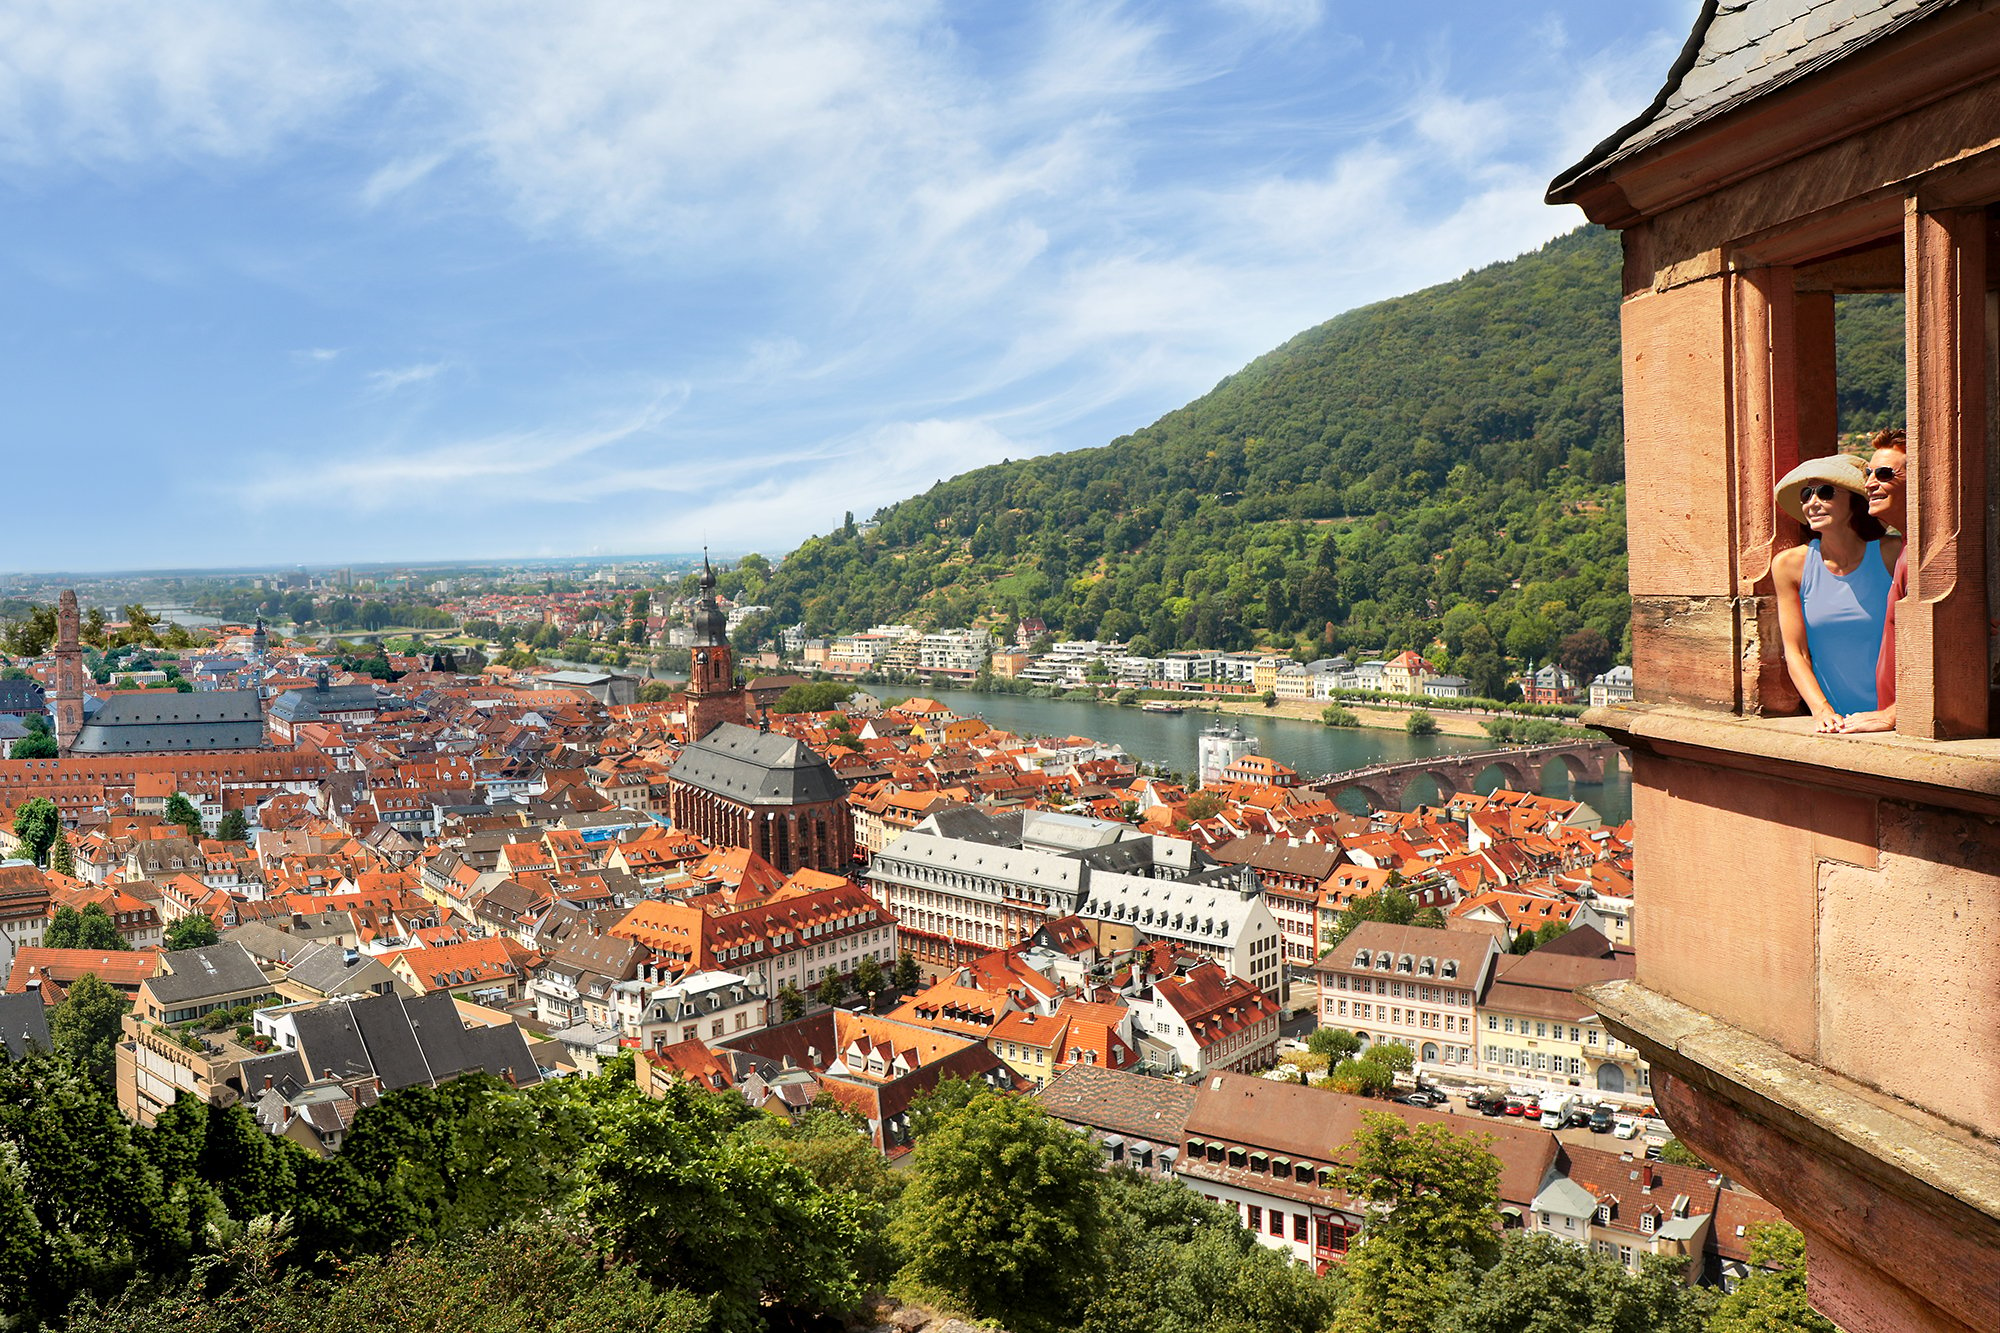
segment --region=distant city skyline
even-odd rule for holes
[[[712,547],[772,554],[973,466],[1109,442],[1191,399],[1256,355],[1339,312],[1521,254],[1582,220],[1540,202],[1546,180],[1647,104],[1689,25],[1690,0],[1348,8],[1309,0],[1217,0],[1176,6],[765,4],[660,9],[597,3],[507,12],[388,6],[31,6],[0,15],[0,171],[14,223],[0,276],[8,300],[6,425],[15,501],[0,531],[0,571],[190,570],[591,557]]]

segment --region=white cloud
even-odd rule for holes
[[[92,166],[252,156],[266,152],[365,91],[374,74],[353,62],[297,7],[275,4],[198,5],[90,0],[24,0],[0,8],[0,160],[38,168],[66,162]]]
[[[301,492],[296,454],[268,457],[253,480],[231,492],[251,508],[295,505],[307,498],[317,505],[368,513],[404,509],[437,514],[452,506],[515,502],[544,495],[544,487],[588,467],[594,456],[654,431],[685,402],[685,387],[675,387],[624,415],[593,423],[560,425],[422,445],[386,443],[349,457],[319,461],[314,468],[309,492]]]
[[[1286,33],[1297,33],[1317,26],[1323,16],[1323,0],[1214,0],[1222,10],[1239,14],[1262,26]]]
[[[306,365],[328,363],[338,359],[343,349],[320,347],[293,350],[290,355],[295,362]]]
[[[435,378],[448,368],[448,362],[436,361],[375,370],[368,373],[366,379],[369,391],[376,395],[388,395],[410,386],[427,382]]]

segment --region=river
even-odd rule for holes
[[[875,686],[870,691],[888,699],[914,692],[937,700],[962,716],[978,716],[994,726],[1026,735],[1079,735],[1117,745],[1136,759],[1189,774],[1196,766],[1196,739],[1218,717],[1191,709],[1178,716],[1142,712],[1139,708],[959,690],[914,690]],[[1260,753],[1307,774],[1339,772],[1373,764],[1491,748],[1490,742],[1458,736],[1415,737],[1395,730],[1330,728],[1311,722],[1253,715],[1230,715],[1223,720],[1239,723]],[[1611,771],[1603,784],[1573,784],[1559,763],[1545,772],[1546,794],[1586,801],[1612,824],[1630,817],[1630,775]],[[1406,792],[1406,805],[1436,801],[1435,784],[1420,777]],[[1490,772],[1474,785],[1483,792],[1499,784],[1498,772]]]

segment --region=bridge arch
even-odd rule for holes
[[[1461,766],[1432,765],[1421,767],[1414,767],[1405,773],[1398,794],[1398,809],[1402,808],[1410,786],[1418,779],[1428,779],[1436,789],[1436,805],[1447,804],[1455,793],[1466,788],[1468,783]]]
[[[1500,780],[1495,786],[1504,786],[1515,791],[1540,793],[1542,785],[1539,770],[1531,768],[1516,758],[1502,755],[1488,758],[1469,779],[1467,787],[1474,787],[1489,774],[1498,772]]]
[[[1391,798],[1387,784],[1376,782],[1352,782],[1341,784],[1328,790],[1330,795],[1338,804],[1341,796],[1352,793],[1364,803],[1369,811],[1396,808]],[[1400,786],[1393,789],[1400,797]]]
[[[1548,762],[1558,762],[1563,766],[1572,782],[1598,784],[1604,782],[1606,753],[1602,747],[1593,746],[1589,748],[1567,749],[1557,751],[1544,760],[1544,768]]]

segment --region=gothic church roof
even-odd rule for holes
[[[755,805],[792,805],[842,801],[846,790],[825,759],[808,746],[792,738],[725,721],[685,748],[669,772],[670,779],[739,803]]]

